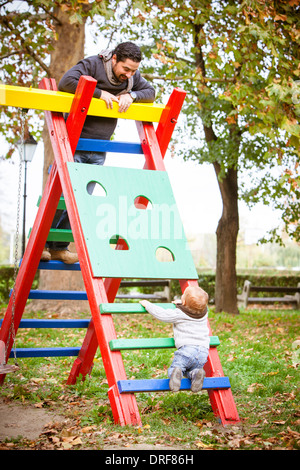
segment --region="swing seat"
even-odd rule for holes
[[[15,372],[20,369],[19,368],[17,365],[7,364],[0,364],[0,375],[9,373],[14,372]]]

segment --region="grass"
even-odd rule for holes
[[[8,374],[0,393],[6,400],[49,409],[64,417],[64,424],[55,423],[35,441],[30,443],[24,437],[13,443],[14,448],[54,449],[58,448],[91,449],[107,448],[116,444],[123,448],[135,444],[142,446],[153,445],[169,446],[181,449],[213,449],[217,450],[234,449],[252,450],[257,449],[300,449],[300,425],[298,365],[300,361],[300,351],[297,347],[300,337],[298,312],[294,310],[241,310],[240,315],[218,314],[211,309],[210,320],[213,334],[218,335],[221,342],[218,350],[225,376],[229,376],[234,397],[241,421],[238,425],[223,427],[216,422],[206,390],[196,395],[190,392],[168,393],[141,393],[136,395],[142,421],[142,427],[121,427],[114,424],[107,393],[108,387],[100,353],[96,356],[92,375],[83,382],[79,380],[75,386],[65,386],[74,358],[37,358],[17,360],[20,366],[18,373]],[[174,350],[142,350],[122,352],[127,378],[165,378]],[[17,347],[78,346],[83,341],[85,330],[20,330],[17,336]],[[114,319],[118,337],[148,337],[153,336],[170,337],[172,333],[171,326],[157,321],[148,316],[134,315],[116,315]],[[3,445],[10,444],[7,438]]]

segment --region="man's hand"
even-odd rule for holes
[[[120,113],[125,112],[127,111],[131,104],[132,104],[133,100],[130,94],[128,93],[121,95],[118,97],[119,105],[119,111]]]
[[[119,97],[117,97],[114,95],[106,91],[102,90],[100,98],[101,100],[105,101],[107,109],[113,109],[113,101],[115,102],[119,102]]]

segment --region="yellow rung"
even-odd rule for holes
[[[69,93],[55,91],[51,91],[33,88],[20,87],[0,84],[0,105],[31,109],[48,110],[54,112],[69,112],[71,107],[72,102],[74,95]],[[136,104],[132,104],[126,113],[118,113],[118,103],[113,103],[113,109],[107,109],[104,101],[93,97],[88,111],[88,115],[127,119],[140,121],[159,122],[164,106],[160,104],[144,103]]]

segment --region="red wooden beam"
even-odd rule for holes
[[[62,189],[57,170],[56,162],[54,162],[45,187],[29,239],[18,274],[14,288],[14,295],[11,296],[1,328],[0,333],[0,340],[4,342],[6,346],[6,359],[7,361],[13,344],[13,337],[9,338],[10,325],[14,318],[14,331],[16,335],[21,320],[28,297],[40,260],[58,204],[61,195]],[[71,115],[77,114],[78,119],[69,124],[69,129],[73,136],[73,150],[75,151],[80,134],[84,123],[88,108],[85,110],[83,106],[87,104],[86,97],[83,100],[83,89],[86,82],[90,83],[92,92],[91,98],[96,84],[95,80],[90,77],[85,80],[81,80],[80,82],[72,104]],[[49,80],[45,79],[40,83],[40,88],[45,88],[50,90],[57,91],[55,80],[51,79]],[[3,383],[5,376],[3,373],[0,377],[0,383]],[[53,116],[62,116],[57,113],[53,113]],[[68,133],[65,137],[68,139]]]
[[[159,121],[156,132],[157,138],[160,148],[162,156],[164,157],[166,152],[179,116],[186,94],[184,90],[177,88],[175,88],[172,93],[164,110]]]

